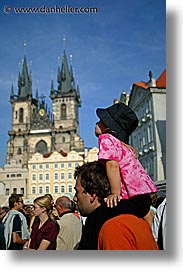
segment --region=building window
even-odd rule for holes
[[[46,164],[46,169],[49,169],[50,168],[49,164]]]
[[[80,164],[76,162],[75,165],[75,167],[76,169],[79,165]]]
[[[22,174],[17,174],[17,177],[22,177]]]
[[[66,104],[62,104],[61,107],[61,119],[66,119]]]
[[[19,122],[22,123],[23,123],[23,120],[24,112],[23,108],[20,108],[19,113]]]
[[[17,188],[13,188],[13,194],[17,194]]]
[[[54,187],[54,193],[58,193],[58,186],[56,184]]]
[[[48,194],[50,193],[50,187],[48,186],[47,185],[45,190],[47,195]]]
[[[73,192],[73,187],[70,183],[68,186],[68,192],[71,193]]]
[[[32,188],[32,194],[36,194],[36,187],[34,185]]]
[[[61,180],[64,180],[65,178],[65,173],[61,173]]]
[[[21,190],[20,192],[23,196],[24,194],[24,188],[19,189]]]
[[[72,179],[72,173],[70,171],[68,174],[68,179]]]
[[[68,162],[68,168],[72,168],[72,163],[70,162]]]
[[[43,181],[43,174],[39,174],[39,181]]]
[[[17,155],[21,155],[22,153],[22,152],[21,148],[18,148]]]
[[[60,190],[61,188],[60,192],[61,190],[61,193],[65,193],[65,185],[61,185]]]
[[[152,127],[150,123],[148,126],[148,142],[151,142],[153,140]]]
[[[43,169],[43,165],[41,164],[39,164],[39,169]]]
[[[36,144],[35,151],[41,154],[46,154],[48,152],[47,145],[45,141],[42,140],[40,141]]]
[[[6,188],[5,192],[6,196],[9,196],[10,194],[10,189],[8,188]]]
[[[61,163],[61,168],[64,168],[65,167],[64,163]]]
[[[32,174],[32,181],[36,181],[36,174]]]
[[[58,180],[58,173],[54,173],[54,180]]]
[[[43,192],[43,187],[41,186],[39,186],[39,194],[42,194]]]
[[[46,181],[50,180],[50,174],[48,173],[46,173]]]
[[[36,165],[34,163],[32,166],[32,170],[35,170],[36,169]]]
[[[54,165],[54,169],[58,169],[58,163],[55,163]]]

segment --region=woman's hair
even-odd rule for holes
[[[53,196],[51,194],[48,193],[44,195],[49,198],[51,200],[53,200]]]
[[[51,214],[52,210],[52,206],[50,198],[49,198],[46,196],[39,196],[41,197],[37,197],[34,201],[34,204],[35,202],[38,206],[43,207],[45,207],[48,214],[49,215]]]

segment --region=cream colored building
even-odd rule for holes
[[[90,149],[86,148],[85,149],[85,155],[84,159],[85,157],[85,162],[90,162],[98,160],[98,155],[99,149],[96,147],[94,147]]]
[[[49,154],[43,155],[39,153],[35,153],[32,157],[28,162],[29,178],[28,183],[27,198],[27,202],[32,202],[35,197],[43,195],[47,193],[51,193],[55,199],[65,193],[69,193],[74,195],[75,191],[74,189],[75,183],[74,175],[75,169],[78,165],[81,165],[85,162],[90,162],[97,159],[98,149],[95,147],[91,149],[87,149],[86,158],[83,154],[82,157],[78,152],[74,151],[69,152],[68,154],[61,152],[60,153],[55,151]]]

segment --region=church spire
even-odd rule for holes
[[[19,99],[22,98],[32,98],[32,75],[31,71],[29,75],[28,70],[28,69],[26,57],[26,43],[24,40],[24,57],[23,62],[21,75],[19,71],[18,84],[19,91],[18,89],[18,95]]]
[[[14,93],[13,82],[11,86],[10,100],[11,104],[14,100]]]

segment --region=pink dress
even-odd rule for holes
[[[120,141],[116,138],[110,134],[101,134],[99,137],[99,151],[98,160],[114,160],[118,162],[120,167],[121,175],[121,199],[127,199],[137,195],[150,193],[159,191],[150,177],[146,172],[138,159],[134,157],[132,150],[128,148]]]

